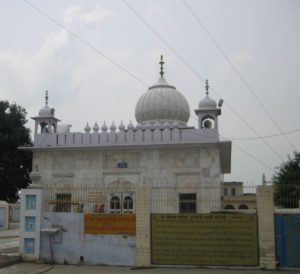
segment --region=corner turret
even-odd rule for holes
[[[217,107],[217,105],[216,101],[209,97],[209,87],[208,80],[206,80],[206,86],[205,84],[206,93],[206,97],[199,102],[199,108],[195,110],[195,112],[198,117],[198,125],[199,129],[213,129],[218,130],[218,116],[221,115],[221,107],[223,103],[223,102],[222,98],[219,102]]]
[[[48,106],[48,91],[46,91],[45,100],[45,105],[44,107],[40,109],[38,116],[32,118],[35,122],[35,126],[34,133],[35,137],[38,134],[57,133],[57,123],[61,121],[55,117],[55,109]]]

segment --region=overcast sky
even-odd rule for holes
[[[156,36],[122,0],[55,0],[49,1],[26,0],[42,11],[43,15],[22,0],[0,0],[0,99],[15,102],[26,108],[29,117],[35,116],[43,105],[45,90],[49,90],[49,104],[56,109],[56,116],[72,126],[72,131],[82,131],[87,121],[92,126],[96,120],[100,126],[105,120],[109,127],[113,120],[118,125],[122,119],[126,126],[131,119],[136,124],[134,113],[137,100],[159,78],[159,56],[163,53],[165,60],[165,76],[168,82],[176,87],[186,98],[191,108],[190,126],[198,126],[194,110],[205,94],[203,79],[209,79],[212,90],[210,94],[217,102],[221,97],[225,101],[219,122],[220,132],[222,136],[233,140],[231,175],[226,175],[225,180],[243,181],[250,184],[260,184],[263,172],[269,180],[276,167],[296,150],[300,148],[299,95],[300,79],[300,0],[216,1],[185,0],[188,5],[250,87],[246,86],[200,24],[181,0],[126,1],[154,31]],[[235,139],[280,134],[280,130],[289,133],[264,139],[239,140]],[[103,57],[102,53],[130,73],[134,78]],[[72,35],[49,18],[76,34],[81,40]],[[29,121],[28,126],[33,130],[33,122]],[[251,157],[247,153],[256,157],[261,163]],[[260,106],[258,99],[269,114]]]

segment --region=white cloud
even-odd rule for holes
[[[80,58],[81,53],[76,50],[73,42],[74,40],[70,33],[63,29],[56,32],[52,32],[47,35],[41,47],[34,52],[18,51],[4,51],[0,52],[0,82],[1,96],[3,99],[8,98],[13,98],[17,101],[20,96],[24,96],[24,93],[29,95],[39,90],[40,92],[48,88],[47,84],[57,77],[67,73],[72,74],[72,69],[76,60]],[[88,29],[93,25],[97,25],[104,20],[111,18],[113,14],[112,10],[104,9],[98,6],[89,11],[85,11],[82,6],[76,6],[66,9],[63,15],[63,20],[66,27],[71,28],[76,33],[80,27]],[[59,84],[63,86],[64,82]]]
[[[140,85],[102,57],[81,43],[65,30],[61,29],[56,32],[49,33],[40,48],[32,53],[24,51],[18,52],[8,51],[0,53],[0,85],[1,97],[12,98],[26,108],[30,117],[36,115],[39,109],[43,104],[44,90],[49,89],[49,103],[51,107],[55,107],[57,116],[64,123],[71,123],[75,131],[82,130],[87,120],[91,123],[98,121],[100,125],[105,119],[109,125],[113,120],[118,124],[121,118],[126,125],[133,118],[135,101],[141,93],[139,89]],[[85,10],[81,7],[77,6],[69,8],[65,11],[63,20],[66,27],[70,29],[90,43],[121,64],[127,64],[126,68],[130,71],[137,71],[135,62],[132,62],[132,54],[120,47],[113,47],[105,48],[103,41],[103,24],[112,23],[108,20],[114,16],[112,11],[95,7],[91,11]],[[132,113],[123,109],[130,106]],[[127,103],[129,95],[134,99]],[[106,101],[108,91],[110,100]],[[33,121],[28,124],[33,128]],[[126,114],[121,116],[120,112]],[[129,89],[129,93],[124,92]]]
[[[67,9],[64,14],[64,23],[66,27],[70,27],[71,28],[80,26],[83,24],[95,24],[113,17],[114,15],[115,14],[111,11],[113,10],[105,9],[101,8],[103,7],[98,6],[94,7],[92,11],[84,11],[84,8],[81,6],[74,6]]]
[[[102,88],[98,85],[100,73],[105,74],[107,73],[104,68],[107,64],[105,60],[80,43],[66,30],[61,29],[57,31],[48,33],[41,46],[33,52],[23,51],[0,51],[0,100],[11,99],[26,108],[28,112],[28,118],[36,115],[39,109],[43,104],[44,91],[48,88],[50,97],[50,105],[58,109],[57,114],[64,122],[77,123],[82,124],[86,119],[84,115],[89,115],[88,110],[97,108],[98,101],[89,98],[97,96],[97,91]],[[103,23],[113,17],[113,11],[99,7],[95,7],[90,10],[85,10],[79,6],[67,8],[63,15],[63,21],[65,26],[81,36],[88,32],[92,37],[99,36],[100,31]],[[107,87],[109,76],[104,76],[103,87]],[[114,56],[121,58],[122,53],[126,59],[126,54],[118,51]],[[33,123],[29,118],[29,126],[33,128]],[[83,37],[88,40],[88,36]],[[123,80],[119,79],[115,83]],[[73,111],[80,109],[82,111]]]

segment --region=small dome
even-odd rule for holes
[[[118,128],[120,131],[125,131],[125,124],[124,126],[123,121],[121,121],[121,123]]]
[[[134,130],[134,126],[131,121],[131,119],[127,127],[128,130]]]
[[[162,124],[166,122],[172,123],[173,122],[177,122],[181,125],[186,125],[189,119],[190,115],[190,110],[189,105],[187,101],[183,95],[173,86],[168,84],[163,76],[161,76],[158,81],[156,85],[149,87],[148,91],[143,94],[138,101],[136,107],[135,112],[135,116],[138,123],[145,124],[149,123],[152,124],[158,122]]]
[[[170,123],[166,122],[165,122],[163,126],[165,128],[170,128]]]
[[[151,130],[152,128],[151,124],[150,123],[146,123],[145,126],[146,131],[147,130]]]
[[[172,124],[173,128],[178,128],[179,126],[177,122],[175,122]]]
[[[198,105],[200,110],[208,110],[215,109],[217,108],[217,104],[215,100],[211,99],[209,96],[209,88],[210,88],[208,80],[205,81],[206,97],[200,101]]]
[[[137,130],[142,130],[143,128],[142,124],[140,123],[138,123],[136,127]]]
[[[49,108],[48,105],[48,91],[46,91],[45,96],[45,105],[44,107],[40,109],[39,114],[40,117],[45,117],[54,116],[55,110],[54,108]]]
[[[39,115],[39,116],[44,117],[53,116],[54,111],[52,110],[54,109],[52,109],[47,106],[43,107],[41,110],[40,108]]]
[[[99,131],[99,127],[96,121],[93,127],[93,131],[95,132],[98,132]]]
[[[116,127],[114,123],[113,121],[110,127],[110,131],[114,131],[112,132],[116,131],[117,128]]]
[[[199,105],[199,109],[214,109],[218,106],[217,105],[216,101],[212,99],[207,95],[205,98],[200,101],[198,107]]]
[[[108,128],[105,122],[105,120],[102,126],[101,125],[101,130],[105,132],[109,129]]]
[[[161,124],[158,122],[157,121],[154,125],[154,129],[160,129],[161,128]]]
[[[91,127],[89,126],[88,121],[84,129],[86,133],[89,133],[91,131]]]

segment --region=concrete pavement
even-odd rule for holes
[[[16,248],[14,249],[18,250],[19,244],[19,238],[13,237],[9,237],[5,238],[0,238],[0,253],[1,253],[6,250],[9,249]]]
[[[0,238],[8,238],[19,237],[19,228],[11,228],[13,229],[1,230],[0,231]]]
[[[214,269],[192,268],[157,268],[139,269],[135,269],[128,267],[121,267],[99,266],[88,266],[66,265],[50,265],[34,263],[20,263],[0,269],[0,274],[39,274],[43,273],[54,274],[118,274],[133,274],[137,273],[146,274],[182,274],[180,273],[194,274],[259,274],[265,273],[272,274],[286,274],[299,273],[299,270],[295,271],[267,271],[248,269]]]
[[[13,264],[17,263],[20,261],[19,254],[19,232],[18,225],[14,225],[13,228],[11,228],[7,230],[0,230],[0,268],[7,266]],[[1,273],[1,269],[0,269],[0,273]]]

